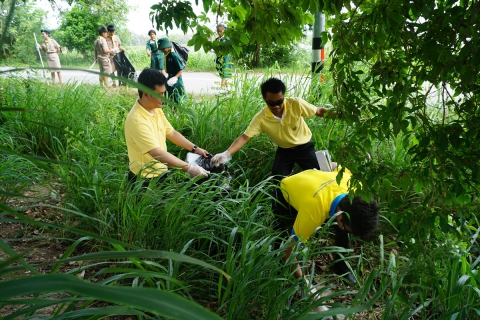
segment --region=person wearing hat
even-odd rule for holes
[[[109,48],[106,40],[107,36],[107,30],[105,27],[101,27],[98,29],[99,37],[94,43],[95,53],[95,58],[98,63],[100,68],[100,72],[107,74],[112,74],[112,69],[111,64],[110,55],[118,53],[119,49],[118,48],[114,49]],[[108,88],[112,88],[108,86],[108,75],[99,75],[100,83]]]
[[[50,38],[50,30],[41,30],[41,34],[45,41],[41,45],[36,43],[37,48],[45,52],[46,52],[46,58],[47,64],[49,68],[60,69],[61,67],[60,60],[58,54],[61,51],[60,46],[54,39]],[[57,72],[58,80],[61,85],[62,83],[62,76],[60,70],[51,70],[51,76],[53,84],[55,84],[55,72]]]
[[[164,70],[164,54],[158,49],[156,35],[156,31],[152,29],[153,30],[149,30],[148,34],[150,38],[147,42],[146,46],[146,50],[147,56],[151,58],[151,68],[153,69],[160,70],[166,77],[166,74]]]
[[[110,54],[110,60],[112,71],[111,73],[113,74],[117,71],[117,76],[119,76],[119,71],[117,70],[113,59],[118,52],[121,51],[125,51],[125,50],[122,46],[120,38],[115,33],[115,29],[114,25],[111,24],[107,26],[107,32],[108,32],[106,40],[108,45],[109,49],[118,49],[118,51],[114,54]],[[116,87],[116,82],[117,81],[113,80],[113,87]]]
[[[232,75],[231,71],[232,65],[229,54],[225,55],[226,56],[221,55],[217,55],[215,60],[216,64],[216,69],[219,73],[221,80],[221,88],[226,89],[228,88],[228,80]],[[217,27],[217,32],[218,36],[214,41],[225,42],[230,39],[224,36],[224,33],[227,28],[226,24],[219,24]]]
[[[161,38],[158,42],[158,49],[164,53],[165,65],[165,71],[168,77],[167,86],[167,94],[169,98],[174,100],[177,103],[181,103],[185,97],[185,88],[183,82],[182,75],[184,67],[183,62],[176,52],[172,51],[172,44],[168,38]]]

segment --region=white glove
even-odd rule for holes
[[[218,167],[221,164],[223,164],[231,160],[231,156],[227,149],[226,151],[216,154],[211,160],[211,164],[216,164],[214,165]]]
[[[201,175],[207,177],[209,173],[210,172],[206,170],[199,166],[195,164],[190,164],[188,169],[186,173],[191,178],[193,178]]]
[[[313,298],[315,301],[321,298],[325,293],[317,295],[318,288],[312,283],[307,279],[305,279],[306,283],[306,294],[309,296],[314,296],[314,298]],[[329,307],[324,305],[321,305],[316,307],[311,311],[316,312],[322,312],[327,311],[330,309]],[[344,317],[340,317],[339,319],[344,319]],[[327,293],[329,292],[328,290]]]
[[[120,52],[121,51],[117,48],[113,48],[112,50],[113,52],[111,53],[116,54]]]
[[[40,50],[41,47],[39,43],[36,43],[36,49],[39,50]]]
[[[177,83],[178,79],[176,76],[172,76],[174,77],[169,78],[167,82],[167,85],[171,87],[175,85]]]

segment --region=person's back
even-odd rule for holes
[[[101,38],[96,39],[94,43],[95,51],[95,57],[96,59],[101,58],[108,58],[110,54],[109,53],[105,53],[103,49],[104,48],[106,44],[106,40],[104,38],[100,37]]]

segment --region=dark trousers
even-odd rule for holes
[[[315,148],[313,143],[311,140],[305,144],[290,148],[284,148],[278,147],[276,153],[272,170],[272,174],[274,178],[275,187],[273,197],[277,199],[283,198],[281,192],[278,187],[282,178],[291,174],[295,163],[296,163],[300,166],[302,170],[315,169],[321,170],[320,169],[315,153]],[[273,211],[276,211],[277,202],[272,201],[272,207]]]
[[[154,183],[160,183],[164,181],[167,178],[168,172],[166,172],[154,178],[150,179],[145,178],[143,181],[141,188],[143,189],[147,189],[149,185],[152,180],[156,182]],[[130,184],[133,186],[136,184],[137,180],[137,175],[136,175],[132,172],[129,169],[128,173],[127,178]]]
[[[315,155],[315,148],[313,143],[314,142],[310,141],[305,144],[290,148],[282,148],[278,147],[276,153],[274,162],[272,170],[272,175],[277,176],[282,176],[282,177],[290,175],[293,169],[294,164],[296,163],[300,166],[302,170],[312,169],[316,169],[320,170],[319,164],[317,159]]]

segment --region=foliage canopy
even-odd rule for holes
[[[15,1],[9,0],[0,3],[0,31],[2,34],[2,39],[0,45],[1,50],[0,55],[0,59],[17,59],[25,63],[30,62],[35,53],[35,43],[33,35],[34,31],[39,37],[41,28],[43,27],[42,22],[46,16],[46,12],[34,7],[31,3],[24,3],[20,1]],[[42,41],[41,37],[38,41]]]
[[[64,45],[71,49],[75,49],[85,56],[93,56],[93,44],[98,35],[98,28],[109,24],[113,24],[117,26],[125,24],[126,18],[129,10],[127,5],[126,0],[107,0],[99,2],[97,1],[86,1],[80,0],[73,6],[71,10],[64,13],[59,32],[59,37]]]
[[[153,6],[152,21],[168,29],[175,24],[184,30],[197,28],[191,42],[196,49],[228,51],[240,54],[248,44],[289,43],[300,37],[306,23],[312,23],[311,14],[319,9],[327,15],[327,31],[322,34],[323,44],[330,42],[332,47],[330,73],[334,80],[334,93],[329,101],[343,113],[345,120],[355,131],[341,143],[332,141],[329,148],[339,151],[359,178],[368,181],[364,188],[371,192],[383,194],[393,185],[402,186],[405,192],[413,189],[427,193],[423,211],[428,220],[435,219],[437,210],[431,209],[439,198],[447,197],[450,204],[461,204],[472,200],[478,195],[480,147],[478,143],[480,132],[479,87],[480,57],[480,5],[479,1],[427,0],[408,2],[399,0],[389,1],[345,1],[341,0],[299,1],[293,7],[289,1],[271,1],[267,2],[230,0],[221,1],[203,0],[204,13],[198,16],[194,14],[189,1],[169,0]],[[401,178],[393,174],[395,166],[387,162],[367,161],[364,155],[375,147],[375,141],[404,138],[401,155],[406,161]],[[230,28],[225,32],[232,40],[223,47],[211,42],[212,32],[206,25],[208,12],[216,13],[218,21],[227,21]],[[443,225],[447,225],[447,216],[442,214]]]
[[[214,1],[210,0],[203,1],[203,8],[205,12],[200,15],[195,14],[190,1],[167,0],[152,6],[151,22],[156,23],[158,29],[172,29],[174,24],[186,33],[190,29],[196,31],[189,45],[193,45],[196,51],[202,48],[207,52],[212,49],[221,53],[231,52],[238,56],[249,46],[255,45],[254,66],[259,62],[260,44],[272,44],[287,45],[304,37],[303,29],[305,25],[313,23],[313,15],[308,12],[301,6],[294,6],[288,1],[267,1],[263,2],[239,0]],[[211,41],[215,33],[208,25],[210,21],[206,13],[214,13],[216,17],[215,25],[225,21],[228,28],[224,34],[232,40],[223,43]],[[309,6],[316,1],[308,1]]]
[[[406,191],[414,189],[426,193],[425,200],[417,212],[408,212],[404,218],[411,222],[420,217],[428,223],[419,227],[427,231],[436,219],[440,217],[440,224],[448,231],[448,214],[439,215],[443,208],[435,208],[439,200],[450,205],[460,205],[472,201],[478,194],[480,149],[478,143],[480,132],[479,86],[480,58],[480,3],[476,1],[438,1],[424,0],[415,2],[393,1],[361,2],[341,13],[336,10],[328,10],[333,14],[329,23],[332,33],[327,35],[333,46],[331,72],[335,82],[334,102],[346,115],[346,121],[354,127],[355,133],[343,148],[357,160],[356,172],[364,171],[363,177],[372,190],[380,193],[393,183],[401,186]],[[403,139],[403,157],[408,161],[400,178],[391,162],[369,162],[365,167],[361,160],[366,151],[371,150],[373,142],[399,138]],[[463,219],[460,212],[454,218]]]

